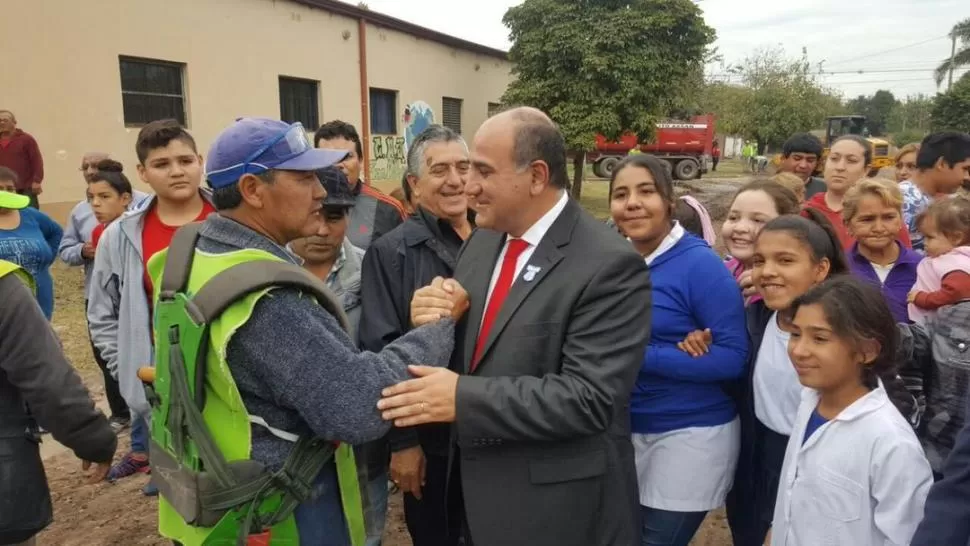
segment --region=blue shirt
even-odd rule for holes
[[[920,253],[924,253],[924,238],[922,234],[918,229],[916,219],[931,203],[931,199],[927,196],[911,181],[907,180],[899,183],[899,189],[903,197],[902,210],[903,219],[908,229],[912,245],[912,249]]]
[[[811,413],[808,421],[802,443],[804,444],[821,426],[829,421],[819,414],[817,407]]]
[[[690,234],[684,234],[673,246],[656,257],[649,265],[652,284],[651,335],[638,378],[631,397],[631,422],[633,432],[644,434],[661,433],[693,427],[710,427],[730,423],[738,415],[733,400],[724,390],[723,383],[743,376],[746,368],[748,344],[743,300],[736,282],[721,260],[704,241]],[[708,353],[696,358],[676,347],[693,330],[711,329],[713,341]]]
[[[11,230],[0,229],[0,258],[17,264],[31,274],[35,282],[37,300],[44,314],[49,320],[52,316],[54,304],[53,283],[50,267],[54,260],[63,232],[62,228],[47,215],[33,208],[20,209],[20,225]]]

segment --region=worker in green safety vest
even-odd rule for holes
[[[218,136],[207,155],[206,176],[218,214],[179,230],[168,249],[155,255],[147,265],[155,287],[156,376],[148,397],[153,400],[152,437],[153,480],[160,486],[159,533],[186,546],[245,543],[247,538],[274,545],[362,546],[364,539],[363,506],[367,503],[350,446],[377,439],[389,431],[376,406],[383,389],[408,377],[408,364],[447,365],[453,347],[454,319],[447,319],[413,330],[378,353],[360,353],[346,332],[343,311],[324,288],[315,292],[270,282],[231,303],[210,319],[201,366],[196,369],[191,345],[205,343],[192,333],[200,315],[190,313],[186,301],[231,285],[223,282],[231,269],[255,263],[262,269],[287,264],[309,277],[286,247],[287,243],[315,233],[326,193],[314,171],[342,161],[347,152],[311,148],[303,126],[268,119],[240,118]],[[179,246],[194,232],[186,276],[176,282]],[[204,393],[191,391],[203,377]],[[249,461],[261,470],[252,479]],[[193,312],[206,314],[202,302]],[[305,479],[308,468],[320,470]],[[265,485],[255,493],[251,483]],[[206,483],[220,483],[214,492]]]

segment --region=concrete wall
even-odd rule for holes
[[[53,211],[84,198],[84,185],[77,166],[84,151],[107,151],[123,162],[130,177],[136,179],[134,145],[138,128],[124,126],[118,55],[185,63],[184,82],[188,125],[204,154],[215,135],[238,116],[279,117],[278,76],[288,76],[319,81],[320,121],[339,118],[357,125],[362,134],[357,20],[284,0],[90,0],[81,3],[58,0],[32,0],[4,5],[5,20],[20,22],[7,26],[0,36],[0,67],[4,76],[0,107],[15,111],[21,128],[35,136],[44,155],[46,173],[41,201]],[[368,86],[398,90],[398,134],[377,136],[369,142],[375,176],[397,178],[403,170],[404,110],[408,104],[422,100],[440,117],[442,96],[463,98],[462,126],[467,139],[486,117],[487,102],[497,102],[509,82],[508,62],[430,41],[394,30],[367,25]]]

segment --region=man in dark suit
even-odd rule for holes
[[[399,427],[432,422],[453,422],[452,483],[463,498],[462,532],[465,543],[477,546],[632,546],[640,543],[637,483],[629,424],[629,397],[643,359],[650,329],[650,284],[646,264],[627,242],[568,198],[565,144],[555,124],[539,110],[521,107],[492,117],[476,133],[471,154],[472,169],[466,188],[479,225],[460,254],[453,281],[440,279],[414,293],[411,320],[418,325],[450,313],[467,290],[470,309],[459,326],[453,363],[462,376],[449,370],[412,366],[413,379],[386,389],[378,408]]]

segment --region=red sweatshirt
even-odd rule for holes
[[[811,197],[805,204],[805,208],[812,208],[822,213],[832,224],[843,246],[843,249],[846,253],[851,248],[855,241],[849,233],[847,228],[842,218],[842,211],[833,211],[827,204],[825,200],[826,192],[821,192]],[[912,248],[911,241],[906,224],[902,223],[901,229],[896,239],[906,248]]]
[[[18,190],[30,189],[33,183],[41,183],[44,176],[43,159],[37,143],[33,137],[20,129],[16,129],[11,137],[0,137],[0,166],[8,167],[17,173],[19,179],[16,186]]]

